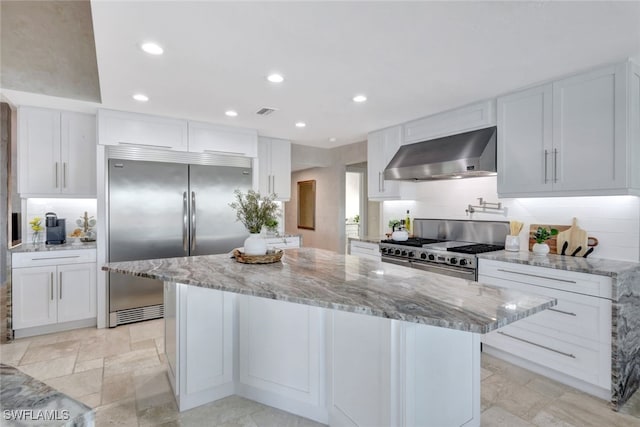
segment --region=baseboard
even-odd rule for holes
[[[97,319],[95,318],[81,320],[34,327],[19,329],[14,330],[14,338],[16,339],[59,332],[88,327],[93,327],[97,326]]]

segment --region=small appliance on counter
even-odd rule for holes
[[[66,243],[66,220],[63,218],[57,218],[56,214],[52,212],[45,213],[46,237],[46,245],[55,245],[62,244]]]

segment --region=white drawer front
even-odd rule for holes
[[[81,263],[96,262],[96,249],[80,249],[78,250],[66,250],[56,251],[34,252],[25,252],[12,254],[12,267],[15,268],[70,264]]]
[[[610,277],[601,276],[555,269],[480,259],[478,272],[479,276],[488,276],[531,285],[606,298],[611,298],[612,292],[612,282]]]
[[[300,238],[296,236],[296,237],[272,238],[265,239],[268,247],[276,249],[280,249],[299,248],[300,246]]]
[[[357,241],[353,240],[350,244],[350,253],[353,255],[367,255],[372,256],[378,258],[380,257],[380,252],[379,245],[377,244],[367,242]]]

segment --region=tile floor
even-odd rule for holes
[[[12,365],[96,409],[96,426],[252,426],[321,426],[315,422],[239,397],[231,397],[181,413],[177,411],[167,378],[163,352],[163,324],[161,319],[109,329],[84,329],[19,340],[0,346],[0,361]],[[640,426],[640,392],[619,413],[610,411],[608,403],[487,355],[482,356],[482,426],[558,426],[567,427]]]

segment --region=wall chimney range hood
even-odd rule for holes
[[[465,178],[496,175],[496,126],[421,142],[401,146],[384,171],[384,180],[407,180],[412,181]]]

